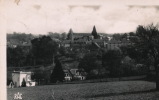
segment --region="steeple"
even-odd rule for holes
[[[73,41],[74,37],[73,35],[73,31],[71,27],[70,29],[67,36],[69,40]]]
[[[98,33],[97,35],[95,24],[92,31],[92,36],[93,34],[95,40],[96,39],[98,38]]]
[[[74,34],[73,33],[73,31],[71,27],[69,31],[68,33]]]

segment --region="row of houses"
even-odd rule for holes
[[[64,70],[65,76],[65,81],[78,80],[85,80],[86,78],[87,73],[85,71],[76,69],[72,69],[68,70]]]
[[[122,46],[125,46],[133,44],[129,41],[130,40],[124,39],[119,41],[119,40],[110,39],[112,40],[103,39],[94,39],[91,37],[92,38],[87,39],[89,38],[79,38],[72,41],[73,40],[66,40],[58,42],[60,44],[58,45],[66,48],[79,47],[83,47],[88,45],[92,45],[92,43],[97,43],[99,46],[108,50],[112,50],[117,49]],[[21,45],[17,45],[24,48],[28,51],[31,49],[31,44],[25,44]],[[13,46],[7,45],[10,47],[14,47],[12,46],[16,47],[16,45],[11,45]]]
[[[111,37],[113,36],[98,34],[98,38],[96,40],[94,37],[91,33],[73,33],[72,29],[71,28],[68,34],[69,35],[68,38],[62,41],[58,39],[54,38],[51,38],[59,44],[59,48],[61,46],[67,48],[77,47],[81,47],[89,45],[92,45],[92,43],[97,43],[99,46],[108,50],[111,50],[119,48],[121,46],[126,46],[131,44],[130,40],[125,38],[121,40],[116,40]],[[12,41],[8,41],[7,44],[8,47],[10,47],[14,48],[18,46],[25,48],[28,52],[31,48],[31,43],[23,42],[19,43],[21,44],[17,44],[17,42]]]
[[[62,46],[66,48],[71,48],[75,47],[79,46],[77,47],[82,47],[90,45],[95,44],[99,46],[108,50],[112,50],[117,49],[122,46],[132,45],[131,44],[131,42],[130,42],[128,37],[121,40],[116,40],[112,38],[113,37],[105,34],[98,34],[96,31],[95,25],[92,32],[92,34],[90,33],[74,33],[72,29],[69,30],[68,34],[68,38],[66,40],[62,41],[61,40],[60,46]],[[95,34],[99,37],[97,38],[96,36],[95,38]]]
[[[34,86],[38,83],[36,82],[31,78],[34,73],[30,71],[26,72],[22,71],[13,71],[12,73],[12,77],[11,75],[12,79],[11,80],[7,80],[7,82],[8,88],[19,87],[23,86],[22,85],[22,82],[25,81],[26,83],[26,85],[27,87]],[[64,81],[69,82],[67,81],[80,80],[85,80],[86,78],[87,73],[84,71],[77,69],[66,69],[68,70],[63,70],[65,75],[64,80]]]
[[[122,41],[116,40],[110,39],[112,40],[107,41],[103,39],[97,39],[87,40],[83,39],[79,39],[77,40],[73,40],[75,41],[69,40],[65,40],[61,42],[61,46],[64,46],[62,47],[68,48],[73,47],[80,46],[80,47],[88,45],[92,45],[92,43],[97,43],[99,46],[108,50],[113,50],[118,48],[122,46],[125,46],[133,44],[128,40],[126,39],[120,40]]]

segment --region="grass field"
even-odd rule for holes
[[[53,95],[55,100],[159,100],[159,92],[155,91],[155,83],[151,82],[143,81],[122,81],[118,82],[108,82],[94,83],[76,84],[71,84],[53,85],[48,85],[32,87],[26,87],[7,89],[8,99],[9,100],[13,100],[14,96],[14,94],[19,92],[22,93],[22,100],[53,100],[52,96],[53,92],[55,94]]]

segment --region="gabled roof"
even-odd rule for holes
[[[29,72],[17,71],[13,71],[12,73],[25,74],[32,74],[34,72]]]
[[[81,76],[86,76],[87,74],[84,70],[74,69],[70,69],[70,71],[72,75],[76,75],[76,72],[79,72]]]
[[[69,74],[70,77],[73,77],[72,73],[68,70],[63,70],[65,74],[66,73]]]
[[[77,73],[75,72],[79,69],[70,69],[70,72],[74,75]]]

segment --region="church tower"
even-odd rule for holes
[[[69,38],[67,39],[73,41],[74,39],[73,32],[72,28],[71,28],[68,33],[67,37]]]
[[[94,38],[94,39],[98,39],[98,36],[95,25],[94,26],[92,32],[92,34]]]

